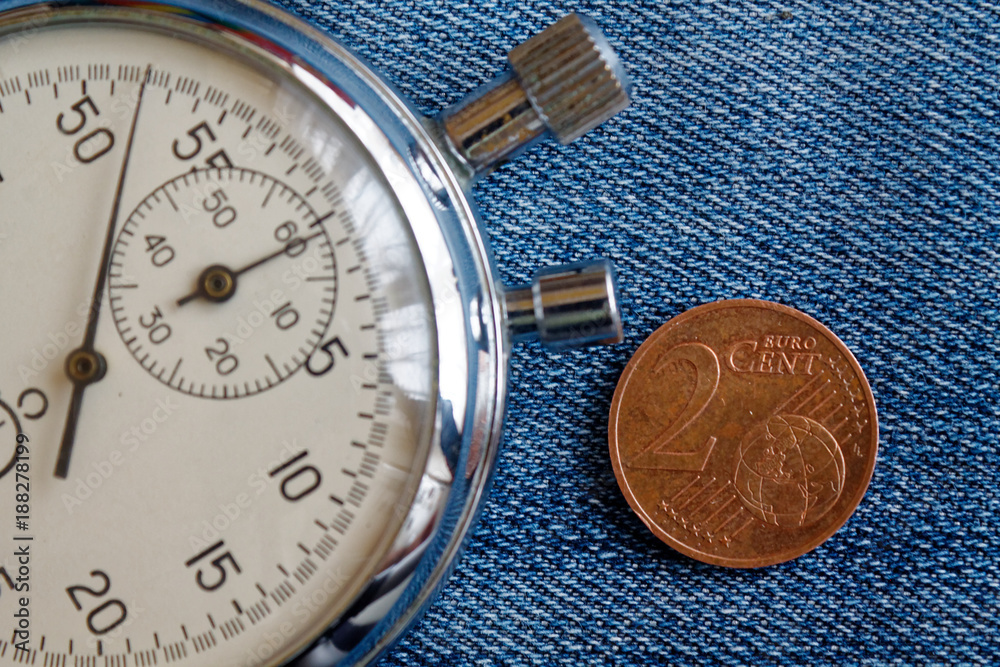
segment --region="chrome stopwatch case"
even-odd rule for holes
[[[510,344],[535,337],[553,347],[617,341],[621,335],[612,268],[602,260],[540,270],[531,285],[502,287],[467,194],[474,180],[546,135],[568,143],[628,103],[626,77],[592,22],[572,14],[510,52],[511,71],[435,118],[422,118],[386,83],[337,42],[268,5],[252,2],[0,2],[0,413],[0,665],[329,665],[367,662],[392,643],[426,605],[453,564],[483,501],[500,440]]]

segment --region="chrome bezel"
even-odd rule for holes
[[[332,108],[347,101],[362,113],[349,126],[367,148],[399,200],[414,233],[430,286],[438,345],[436,413],[427,461],[413,502],[385,558],[346,611],[310,646],[304,646],[286,663],[307,666],[367,663],[392,644],[425,608],[449,572],[482,505],[495,462],[504,407],[507,346],[502,307],[490,253],[467,194],[468,174],[459,175],[447,151],[434,139],[433,125],[410,107],[396,91],[350,51],[320,31],[274,7],[255,0],[177,0],[146,2],[109,0],[39,3],[33,0],[0,0],[0,14],[27,12],[36,26],[63,9],[142,14],[161,12],[165,20],[176,20],[177,13],[234,43],[242,39],[248,50],[298,81]]]

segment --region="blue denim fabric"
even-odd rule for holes
[[[454,577],[420,623],[385,659],[384,665],[917,664],[1000,664],[1000,435],[998,328],[1000,207],[1000,13],[994,3],[973,1],[685,2],[404,2],[285,0],[286,7],[328,29],[376,66],[427,113],[454,102],[505,65],[504,51],[569,10],[589,14],[602,25],[635,80],[635,105],[619,118],[571,147],[546,145],[481,181],[475,192],[506,282],[526,282],[535,266],[608,254],[618,266],[627,326],[627,342],[614,348],[550,354],[533,345],[515,349],[506,438],[491,498]],[[611,471],[606,442],[608,408],[618,376],[634,349],[662,322],[697,304],[735,297],[763,298],[796,307],[824,322],[851,347],[870,379],[880,411],[881,449],[870,491],[846,526],[824,545],[796,561],[757,571],[732,571],[691,561],[662,546],[628,509]]]

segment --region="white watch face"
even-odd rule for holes
[[[158,17],[157,23],[37,19],[0,22],[0,341],[0,665],[246,665],[280,662],[304,646],[342,611],[385,555],[415,493],[433,425],[437,340],[425,273],[402,204],[359,135],[377,135],[371,120],[342,95],[324,100],[250,46],[228,48],[239,36],[216,37],[195,23]],[[80,347],[107,364],[101,380],[74,385],[67,374],[66,358]],[[104,257],[109,258],[95,323],[89,322]],[[67,458],[66,478],[53,475],[60,454]]]

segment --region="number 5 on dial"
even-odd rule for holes
[[[207,583],[204,571],[199,567],[195,578],[199,587],[206,591],[214,591],[218,589],[226,582],[228,574],[224,563],[228,561],[237,575],[243,572],[230,551],[225,552],[211,560],[211,567],[217,571],[216,579]],[[208,557],[211,553],[223,547],[225,541],[219,541],[186,562],[186,567],[191,567],[201,560]]]

